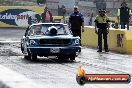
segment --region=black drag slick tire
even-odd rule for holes
[[[31,54],[31,60],[33,61],[37,61],[37,55],[35,54]]]
[[[27,56],[26,54],[24,57],[24,59],[31,60],[31,55],[29,51]]]

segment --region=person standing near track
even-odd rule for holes
[[[41,22],[41,16],[38,14],[32,14],[28,19],[28,24],[31,25],[35,23],[37,23]]]
[[[104,46],[105,52],[109,52],[108,48],[107,39],[107,35],[109,32],[109,27],[108,22],[110,22],[110,21],[107,15],[106,16],[106,11],[104,9],[100,9],[99,11],[99,15],[96,16],[95,23],[95,33],[98,34],[98,51],[96,52],[102,52],[102,34],[103,36],[104,42]]]
[[[131,11],[129,7],[127,7],[127,5],[126,1],[123,1],[121,5],[121,8],[118,9],[117,17],[118,21],[118,24],[120,20],[121,29],[125,29],[125,25],[127,25],[127,30],[129,30],[129,24],[131,20],[131,14],[130,16],[131,12]]]
[[[53,17],[51,11],[47,8],[49,7],[45,7],[44,11],[41,15],[42,19],[42,23],[48,23],[53,22]]]
[[[28,26],[26,30],[25,36],[26,36],[29,29],[30,25],[37,23],[40,23],[41,21],[41,16],[38,14],[32,14],[28,19]]]
[[[74,12],[70,15],[69,20],[69,25],[71,30],[73,34],[73,36],[79,36],[81,39],[81,28],[83,33],[84,31],[84,20],[83,15],[79,12],[78,7],[79,6],[74,6]]]

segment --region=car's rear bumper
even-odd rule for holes
[[[61,55],[59,54],[63,55],[64,54],[65,55],[76,54],[80,52],[81,51],[81,47],[79,46],[76,46],[72,47],[28,47],[28,49],[30,52],[31,53],[36,54],[42,56],[56,55]]]

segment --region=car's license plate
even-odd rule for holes
[[[51,48],[50,51],[52,53],[59,53],[60,51],[60,49],[58,48]]]

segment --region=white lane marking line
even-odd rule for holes
[[[11,88],[45,88],[41,86],[43,85],[37,83],[37,84],[32,80],[27,78],[24,76],[14,71],[12,71],[12,70],[5,67],[1,65],[0,66],[0,81],[3,82],[3,83]]]
[[[20,43],[20,41],[16,41],[9,40],[5,41],[0,41],[0,43]]]

